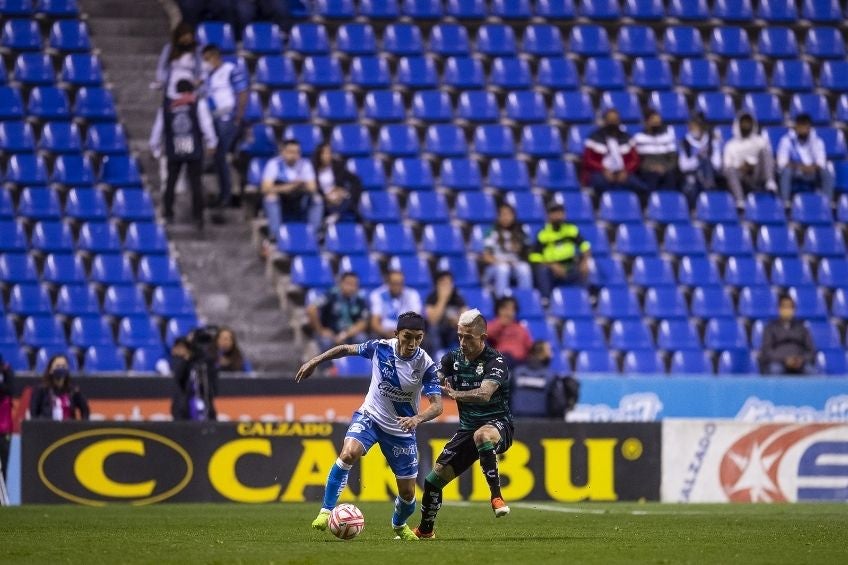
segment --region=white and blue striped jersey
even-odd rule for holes
[[[410,436],[413,434],[403,431],[397,423],[397,418],[417,414],[421,395],[442,394],[434,363],[428,354],[420,348],[409,358],[402,358],[397,351],[397,338],[390,339],[371,340],[359,345],[358,354],[372,361],[372,377],[367,395],[359,411],[365,413],[387,433],[399,436]]]

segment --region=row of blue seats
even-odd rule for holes
[[[803,0],[800,5],[794,0],[771,0],[758,2],[755,10],[751,0],[716,0],[711,9],[707,0],[670,0],[667,4],[662,0],[544,0],[445,0],[377,0],[317,0],[314,13],[329,20],[349,20],[359,16],[372,20],[394,20],[404,15],[415,20],[438,20],[448,17],[463,21],[483,20],[490,17],[511,21],[524,21],[534,16],[547,20],[571,20],[579,17],[603,21],[614,21],[623,18],[655,22],[669,18],[696,22],[713,19],[724,21],[746,23],[756,19],[771,23],[792,23],[799,19],[805,19],[815,23],[839,23],[846,17],[838,0]]]
[[[498,57],[493,60],[488,78],[482,60],[469,56],[447,58],[440,77],[433,58],[425,56],[405,58],[406,63],[398,68],[398,83],[412,89],[436,88],[439,84],[445,87],[460,90],[481,89],[488,86],[509,90],[529,89],[535,86],[556,90],[576,90],[580,85],[599,90],[624,90],[628,85],[651,90],[669,89],[675,85],[669,62],[657,58],[642,58],[635,62],[632,76],[627,74],[625,64],[619,59],[606,56],[588,58],[583,66],[582,81],[573,60],[562,57],[547,57],[540,60],[535,78],[530,63],[522,57]],[[366,90],[391,88],[393,82],[389,60],[384,55],[353,57],[346,77],[340,60],[336,56],[322,55],[305,57],[299,76],[291,57],[278,55],[259,57],[253,77],[254,84],[258,87],[274,90],[287,88],[336,89],[346,86]],[[781,59],[775,62],[770,80],[762,62],[755,59],[734,59],[728,66],[725,81],[731,86],[745,90],[771,87],[787,93],[810,92],[817,87],[837,93],[848,92],[848,63],[844,60],[828,60],[822,63],[817,85],[808,62],[802,59]],[[676,86],[693,90],[719,90],[722,85],[717,63],[709,58],[689,58],[682,61],[677,74]]]
[[[0,170],[0,181],[19,186],[43,186],[50,182],[54,182],[68,186],[90,186],[96,183],[117,187],[133,187],[142,185],[141,171],[136,158],[125,154],[109,155],[103,159],[99,171],[95,171],[87,156],[76,154],[59,155],[54,163],[52,175],[48,173],[48,168],[42,155],[35,154],[20,153],[11,155],[6,167],[5,176]]]
[[[58,77],[50,55],[45,54],[25,52],[18,55],[14,61],[14,66],[11,77],[7,78],[5,67],[0,64],[0,84],[4,84],[9,80],[20,83],[26,86],[37,86],[52,85],[58,82],[74,88],[101,86],[103,82],[103,72],[98,55],[78,53],[69,54],[64,57]]]
[[[17,207],[13,207],[10,192],[6,190],[0,191],[0,219],[11,219],[15,217],[30,221],[55,220],[64,217],[79,221],[104,221],[110,217],[127,222],[153,220],[155,216],[154,205],[148,193],[142,189],[124,188],[116,190],[109,206],[102,191],[91,188],[72,188],[67,192],[64,208],[60,203],[58,191],[47,188],[26,188],[21,191]]]
[[[110,90],[99,87],[84,87],[77,92],[72,106],[66,91],[54,86],[36,86],[30,92],[26,105],[18,88],[13,86],[0,86],[0,120],[18,120],[26,118],[42,121],[56,121],[60,124],[73,119],[91,123],[102,122],[115,122],[117,118],[114,99]]]
[[[36,267],[36,262],[30,254],[22,253],[1,253],[0,258],[0,284],[10,285],[43,281],[54,285],[83,284],[89,281],[106,286],[120,284],[133,284],[137,282],[151,286],[172,286],[181,284],[181,277],[179,269],[175,261],[166,255],[148,255],[141,257],[135,271],[129,258],[116,254],[97,255],[91,258],[91,268],[87,272],[85,258],[78,254],[50,254],[45,257],[41,274]]]
[[[382,40],[379,44],[373,27],[367,24],[346,24],[340,27],[333,43],[326,28],[321,24],[301,23],[292,28],[286,51],[304,56],[327,55],[334,49],[348,56],[371,55],[378,52],[399,57],[421,55],[428,52],[441,57],[467,56],[475,53],[487,57],[509,57],[521,54],[536,57],[553,57],[567,54],[580,57],[610,56],[616,53],[628,57],[656,56],[660,53],[677,58],[703,57],[708,54],[728,58],[747,58],[755,53],[768,58],[798,58],[801,54],[818,59],[839,59],[845,56],[844,37],[838,27],[815,27],[809,30],[800,50],[795,30],[783,27],[769,27],[760,32],[755,44],[751,42],[749,32],[738,26],[716,27],[709,33],[709,43],[705,45],[702,32],[694,26],[670,26],[663,31],[661,44],[654,28],[646,25],[624,25],[617,31],[617,39],[614,43],[607,29],[599,25],[578,25],[572,28],[565,39],[559,28],[551,24],[535,24],[525,27],[520,40],[512,27],[504,24],[487,24],[480,27],[473,42],[469,38],[468,29],[460,24],[442,23],[433,27],[426,42],[420,27],[413,23],[391,23],[382,33]],[[279,41],[274,38],[275,26],[251,29],[245,40],[245,50],[255,54],[276,54],[282,51]],[[257,37],[259,30],[269,33],[269,37]]]
[[[101,346],[91,347],[83,352],[82,363],[80,363],[77,352],[62,346],[56,346],[41,348],[36,352],[34,367],[30,363],[29,358],[21,348],[15,345],[0,345],[0,355],[17,371],[25,371],[32,370],[36,373],[43,373],[51,357],[58,354],[65,355],[68,359],[71,372],[76,373],[82,370],[87,374],[125,373],[126,371],[152,373],[157,371],[157,363],[162,359],[168,358],[163,349],[155,347],[147,348],[138,348],[132,351],[130,362],[127,364],[127,352],[117,346]]]
[[[81,14],[78,5],[77,0],[2,0],[0,3],[0,18],[13,17],[21,17],[38,16],[50,18],[76,18]]]
[[[175,285],[154,287],[149,306],[140,286],[129,284],[114,284],[105,289],[102,308],[102,314],[118,317],[139,315],[149,313],[168,318],[178,316],[194,315],[194,299],[188,291],[180,286]],[[54,309],[47,284],[21,283],[11,286],[7,308],[9,313],[21,317],[53,315]],[[83,284],[65,285],[60,289],[55,310],[60,314],[59,309],[77,311],[86,307],[85,315],[100,315],[98,301],[90,302],[93,287]],[[85,303],[76,304],[63,302],[85,299]]]
[[[29,51],[40,51],[45,47],[44,40],[36,20],[27,18],[9,19],[3,26],[0,38],[0,48],[18,52]],[[79,20],[60,20],[53,23],[50,30],[46,45],[47,49],[64,53],[71,52],[91,52],[91,43],[87,25]]]
[[[126,252],[142,255],[167,254],[168,244],[164,228],[159,224],[152,222],[133,222],[128,225],[123,241],[115,224],[107,221],[90,221],[82,224],[76,237],[69,223],[63,221],[47,220],[38,222],[33,226],[31,236],[27,237],[26,230],[22,220],[0,220],[0,251],[21,253],[26,252],[31,248],[44,253],[70,253],[81,251],[96,254],[110,254]]]
[[[0,152],[5,154],[40,151],[55,154],[77,154],[87,151],[100,155],[129,154],[129,146],[123,125],[117,123],[96,123],[87,128],[84,143],[77,124],[63,121],[47,122],[41,130],[37,140],[31,123],[17,120],[0,121]]]

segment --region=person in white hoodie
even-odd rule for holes
[[[745,193],[765,190],[777,192],[777,185],[774,179],[774,160],[770,143],[766,137],[759,132],[758,124],[753,116],[746,111],[738,115],[733,125],[733,136],[725,145],[723,155],[724,173],[728,187],[740,208],[744,206]]]
[[[722,144],[720,132],[711,130],[702,113],[697,113],[690,118],[687,132],[680,144],[678,160],[678,167],[683,178],[682,190],[689,201],[690,206],[694,206],[699,192],[716,189],[716,177],[722,166]]]
[[[787,203],[791,199],[792,193],[801,190],[814,190],[819,187],[827,197],[832,199],[834,182],[833,177],[828,168],[826,150],[823,140],[817,136],[812,126],[812,121],[809,115],[803,113],[796,116],[794,128],[786,133],[780,140],[777,151],[777,165],[781,195]]]

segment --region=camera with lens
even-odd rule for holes
[[[217,326],[205,326],[195,329],[189,336],[189,344],[191,352],[191,356],[193,360],[216,360],[215,344],[218,332]]]

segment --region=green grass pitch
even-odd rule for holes
[[[348,542],[337,541],[329,532],[314,532],[308,527],[317,510],[317,504],[244,505],[210,504],[91,508],[72,506],[36,506],[0,509],[0,563],[280,563],[317,564],[336,563],[461,564],[620,563],[740,563],[835,564],[848,562],[848,505],[823,504],[771,505],[556,504],[532,502],[512,504],[512,515],[496,521],[486,504],[445,504],[439,516],[436,541],[396,542],[387,526],[392,508],[390,503],[361,503],[367,526],[358,539]],[[414,527],[419,519],[417,515],[410,522]]]

